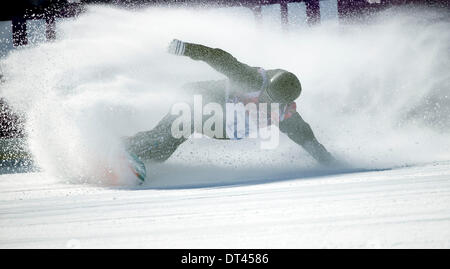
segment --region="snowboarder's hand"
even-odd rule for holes
[[[177,55],[184,55],[185,48],[185,44],[184,42],[177,39],[175,39],[171,41],[167,50],[169,53]]]

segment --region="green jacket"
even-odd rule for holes
[[[208,47],[203,45],[190,43],[186,43],[184,55],[189,57],[194,60],[200,60],[211,66],[212,68],[228,77],[231,84],[238,84],[240,89],[250,91],[257,91],[261,89],[264,80],[259,72],[260,67],[253,67],[238,61],[237,59],[227,52],[221,49]],[[273,69],[271,70],[266,70],[267,78],[269,79],[282,69]]]
[[[256,91],[261,89],[263,83],[263,79],[261,75],[258,71],[259,67],[253,67],[240,62],[229,53],[217,48],[211,48],[203,45],[190,43],[185,43],[185,50],[184,55],[189,57],[194,60],[198,60],[203,61],[212,67],[212,68],[228,77],[231,84],[239,84],[241,89],[251,91]],[[321,164],[330,164],[336,161],[331,154],[326,150],[324,146],[317,141],[309,124],[305,122],[298,112],[295,111],[291,116],[279,122],[279,129],[284,133],[292,140],[303,147],[313,157]],[[281,69],[274,69],[270,70],[266,70],[269,81],[272,75],[274,75]]]

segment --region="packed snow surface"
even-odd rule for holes
[[[44,173],[17,174],[0,176],[0,248],[141,248],[357,248],[450,248],[450,162],[420,166],[378,171],[352,172],[337,172],[326,175],[308,175],[274,181],[262,179],[258,182],[229,184],[210,176],[208,186],[204,181],[200,187],[186,187],[183,181],[172,181],[170,187],[167,182],[157,181],[143,186],[131,188],[108,188],[85,185],[64,183]]]

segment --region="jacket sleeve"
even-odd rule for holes
[[[195,60],[199,60],[203,61],[209,65],[217,71],[225,75],[231,80],[242,83],[250,83],[253,85],[262,85],[262,78],[258,71],[258,67],[252,67],[240,62],[234,57],[229,53],[217,48],[211,48],[203,45],[190,43],[186,43],[184,55],[189,57]]]
[[[309,124],[304,121],[297,111],[292,116],[284,120],[279,123],[279,127],[282,132],[288,135],[289,138],[299,145],[300,145],[315,159],[320,163],[324,165],[330,165],[336,162],[334,158],[326,149],[323,145],[319,143],[315,137],[311,128]]]

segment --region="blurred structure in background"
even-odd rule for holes
[[[4,99],[0,98],[0,138],[23,137],[23,132],[21,126],[20,128],[22,120],[16,114],[12,113],[11,109],[9,108]]]
[[[337,0],[338,17],[340,21],[346,21],[363,20],[372,14],[386,9],[391,7],[398,6],[404,6],[408,5],[421,6],[450,9],[450,0]]]
[[[34,168],[32,159],[28,151],[24,137],[23,129],[21,127],[23,121],[15,114],[11,112],[4,99],[0,99],[0,174],[9,173],[14,173],[32,171]]]
[[[55,19],[60,18],[73,17],[83,12],[85,5],[94,3],[99,4],[108,4],[132,8],[147,6],[165,6],[169,5],[174,6],[215,7],[232,7],[236,6],[248,8],[252,10],[257,20],[261,19],[261,6],[277,4],[280,5],[280,13],[282,24],[288,24],[288,3],[295,3],[304,2],[306,7],[307,21],[309,25],[320,23],[320,9],[319,0],[236,0],[232,1],[222,0],[167,0],[165,1],[159,0],[73,0],[15,0],[15,1],[0,9],[0,21],[12,21],[12,35],[14,47],[28,44],[27,35],[27,20],[42,19],[46,21],[46,36],[48,40],[56,38],[55,25]]]
[[[9,3],[0,9],[0,21],[12,21],[12,37],[14,46],[26,45],[28,43],[27,36],[27,20],[42,19],[46,21],[46,35],[47,39],[53,39],[56,37],[55,28],[55,18],[73,17],[82,12],[82,3],[71,2],[64,0],[15,0],[11,3]]]

